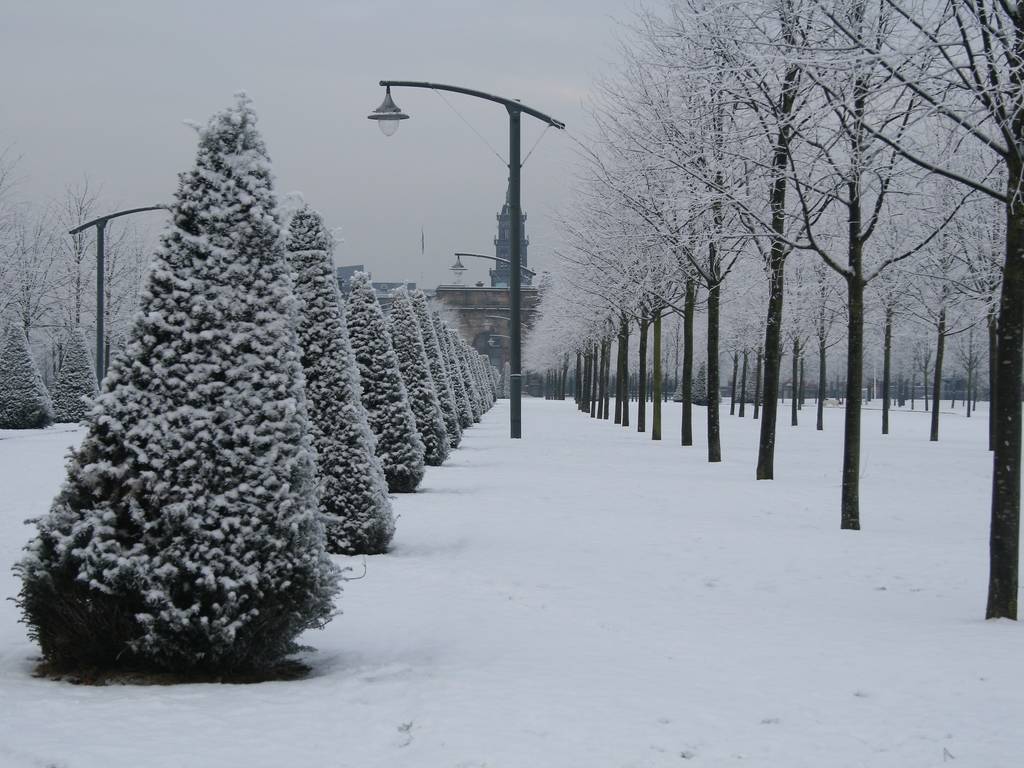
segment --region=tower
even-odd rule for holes
[[[496,258],[505,260],[497,262],[496,267],[490,271],[491,288],[508,288],[510,279],[511,258],[510,237],[510,228],[511,224],[509,192],[507,187],[505,201],[501,210],[496,216],[498,224],[498,234],[494,241]],[[520,244],[521,266],[528,267],[528,249],[529,241],[525,231],[526,213],[522,212],[519,224],[521,236]],[[532,276],[524,271],[521,276],[521,285],[525,287],[532,285]]]

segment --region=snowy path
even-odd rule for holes
[[[247,686],[79,687],[29,678],[34,652],[10,602],[0,603],[0,765],[73,768],[225,766],[576,768],[746,765],[785,768],[970,766],[1008,768],[1024,761],[1024,625],[983,622],[990,457],[984,449],[984,418],[944,417],[942,443],[927,443],[927,420],[921,412],[894,414],[892,437],[877,436],[877,414],[865,414],[862,533],[838,531],[838,476],[842,411],[830,411],[824,434],[810,426],[779,428],[777,482],[753,482],[757,422],[723,416],[723,465],[706,465],[703,446],[679,448],[677,406],[669,409],[664,443],[582,416],[569,403],[525,402],[523,442],[507,440],[507,405],[502,401],[466,438],[447,466],[429,470],[423,492],[395,500],[400,517],[394,553],[369,559],[367,577],[347,585],[339,617],[324,631],[308,635],[315,672],[308,680]],[[0,584],[6,597],[17,590],[8,568],[29,533],[19,521],[44,510],[60,481],[64,451],[77,433],[0,434],[0,450]]]

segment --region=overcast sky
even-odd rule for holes
[[[170,199],[178,173],[192,164],[196,138],[183,119],[203,121],[242,88],[252,97],[276,172],[278,192],[300,191],[342,233],[336,264],[365,263],[380,280],[446,281],[455,249],[493,253],[495,216],[504,199],[507,170],[491,150],[434,91],[395,89],[394,99],[411,117],[396,135],[386,139],[366,116],[382,99],[381,78],[424,80],[461,85],[517,99],[568,123],[568,134],[577,135],[586,127],[583,105],[593,81],[614,58],[616,23],[631,7],[627,0],[429,0],[171,0],[5,0],[0,29],[0,147],[12,144],[20,157],[21,196],[38,200],[51,199],[84,174],[102,185],[106,204],[128,208]],[[524,168],[523,191],[532,266],[548,266],[558,232],[552,218],[570,196],[566,175],[575,155],[570,137],[550,129]],[[447,93],[448,101],[503,157],[507,157],[507,115],[499,105]],[[542,124],[524,116],[523,155],[541,133]],[[474,261],[466,278],[486,281],[487,262]],[[426,257],[420,258],[420,227],[425,231]]]

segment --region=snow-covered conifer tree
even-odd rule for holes
[[[501,384],[501,396],[506,399],[510,398],[510,380],[511,370],[510,363],[506,362],[503,367],[503,370]]]
[[[311,441],[297,334],[297,307],[286,261],[268,157],[249,100],[243,96],[200,129],[195,168],[180,177],[169,225],[149,271],[125,351],[115,357],[87,419],[88,433],[68,463],[66,480],[17,569],[23,579],[20,602],[31,635],[40,642],[45,659],[57,668],[155,669],[213,674],[266,669],[294,650],[296,637],[307,628],[321,626],[331,617],[340,574],[325,552],[323,523],[317,509],[315,456]]]
[[[487,356],[479,354],[477,358],[477,368],[480,381],[480,385],[483,391],[488,410],[493,404],[494,397],[493,384],[493,380],[491,379],[490,372],[491,367]]]
[[[475,416],[476,421],[480,421],[481,417],[487,412],[485,397],[480,384],[476,361],[477,353],[467,342],[460,337],[459,342],[466,370],[470,383],[470,390],[474,396]]]
[[[78,422],[83,419],[98,391],[96,376],[85,339],[80,329],[75,328],[69,335],[53,391],[54,420],[58,422]]]
[[[445,362],[445,366],[449,382],[452,387],[460,428],[464,430],[473,425],[473,414],[469,394],[466,390],[458,358],[455,353],[452,339],[447,325],[438,314],[433,314],[432,319]]]
[[[501,379],[497,367],[490,365],[489,370],[491,377],[491,381],[493,398],[496,402],[500,395],[500,383]]]
[[[473,422],[479,422],[482,414],[480,395],[471,371],[469,357],[466,350],[467,346],[455,330],[449,328],[448,333],[452,344],[453,352],[468,400]]]
[[[53,405],[31,353],[27,337],[21,325],[12,325],[7,330],[0,345],[0,429],[30,429],[47,427],[53,420]]]
[[[362,398],[371,428],[377,438],[377,454],[382,461],[389,488],[393,492],[414,492],[423,477],[425,447],[419,435],[390,335],[368,274],[357,271],[353,276],[346,311],[350,341],[359,367]]]
[[[692,402],[694,405],[707,406],[711,400],[708,387],[706,363],[702,362],[694,379],[692,393]]]
[[[450,448],[447,431],[433,382],[422,336],[411,299],[406,289],[402,287],[395,292],[390,314],[390,330],[401,373],[416,421],[417,429],[425,447],[424,460],[427,465],[440,466],[447,458]]]
[[[386,551],[394,532],[394,521],[383,467],[375,452],[376,445],[361,398],[358,369],[349,339],[331,256],[333,242],[319,214],[304,205],[290,220],[287,242],[287,254],[292,269],[296,293],[302,304],[299,336],[313,438],[319,473],[319,505],[324,518],[328,551],[341,554],[377,554]]]
[[[423,291],[417,290],[412,295],[413,304],[426,351],[431,377],[438,397],[451,449],[457,448],[461,440],[461,431],[453,389],[447,373],[444,359],[435,328]]]

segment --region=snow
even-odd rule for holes
[[[928,443],[926,413],[894,412],[890,437],[878,435],[878,412],[865,411],[861,532],[838,530],[842,409],[826,409],[826,432],[814,432],[812,408],[802,410],[802,427],[779,426],[776,482],[753,481],[758,422],[729,417],[723,404],[723,464],[705,463],[702,408],[695,409],[695,447],[678,446],[678,405],[668,404],[664,442],[580,414],[570,402],[524,401],[524,440],[508,440],[508,401],[502,400],[470,430],[444,467],[429,468],[419,493],[393,497],[399,523],[392,553],[368,558],[366,578],[346,584],[339,615],[325,630],[304,635],[314,673],[306,680],[251,685],[79,686],[31,678],[35,653],[11,601],[0,602],[0,767],[239,766],[243,768],[421,766],[512,768],[711,766],[924,768],[944,764],[988,768],[1019,766],[1024,749],[1024,627],[1010,621],[984,622],[991,457],[985,449],[986,411],[967,421],[960,410],[943,415],[941,443]],[[39,431],[0,432],[0,560],[9,567],[32,532],[21,520],[44,512],[63,477],[63,454],[83,433],[61,426]],[[5,596],[17,593],[14,576],[3,566],[0,577]],[[362,572],[361,558],[334,558]]]

